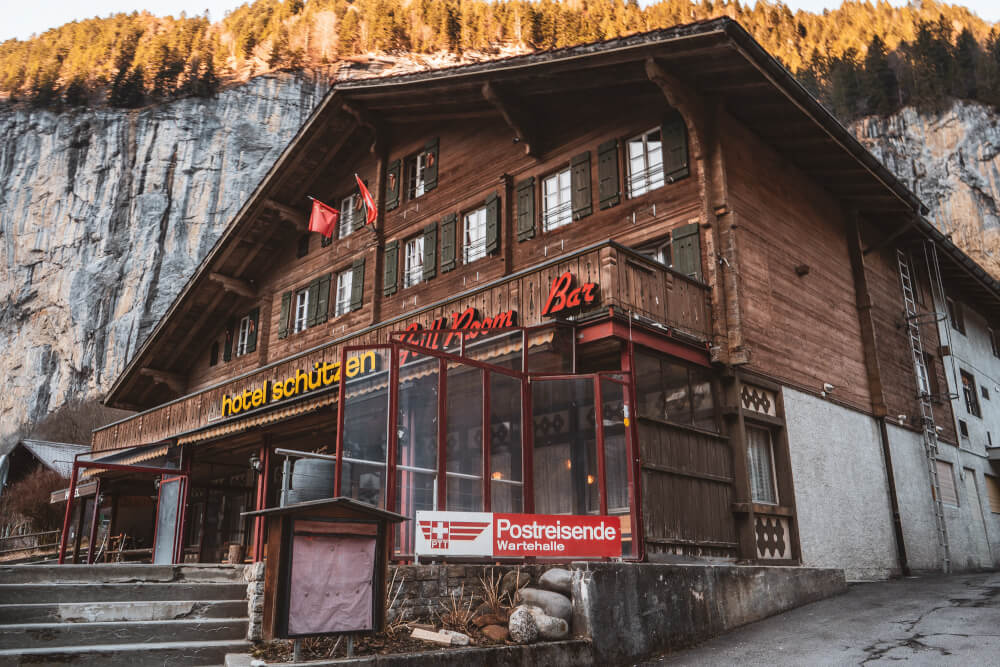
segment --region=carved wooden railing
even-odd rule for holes
[[[528,327],[546,322],[540,312],[553,280],[566,271],[573,273],[579,282],[596,282],[600,287],[599,309],[614,308],[617,313],[647,320],[700,341],[707,341],[710,329],[708,287],[614,242],[605,241],[496,280],[446,301],[432,304],[374,327],[333,340],[323,345],[266,365],[254,371],[201,390],[94,431],[93,450],[100,451],[160,442],[210,425],[221,420],[223,396],[263,386],[267,380],[294,376],[298,368],[308,372],[317,361],[333,363],[339,360],[341,345],[363,345],[389,342],[391,333],[401,331],[415,321],[427,325],[435,319],[474,306],[488,316],[508,309],[517,311],[519,324]]]

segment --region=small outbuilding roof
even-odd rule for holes
[[[74,458],[76,455],[90,450],[89,445],[63,443],[29,439],[22,439],[15,447],[22,447],[47,468],[56,472],[61,476],[67,478],[71,475]]]
[[[337,507],[378,519],[394,522],[401,522],[410,519],[400,514],[379,508],[348,497],[341,496],[332,498],[310,501],[279,507],[242,513],[241,516],[271,516],[302,512],[303,510],[332,508]]]

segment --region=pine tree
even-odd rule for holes
[[[865,111],[870,114],[887,115],[897,110],[899,105],[898,86],[896,75],[890,66],[888,57],[883,40],[876,34],[869,44],[861,77]]]

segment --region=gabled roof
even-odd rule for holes
[[[1000,285],[923,218],[928,209],[734,20],[719,18],[600,42],[438,70],[340,82],[334,85],[234,218],[109,391],[106,402],[135,408],[161,404],[174,396],[152,393],[138,381],[140,367],[154,359],[164,372],[185,373],[209,326],[218,327],[218,310],[234,311],[240,300],[209,278],[213,272],[252,281],[260,263],[254,259],[289,238],[281,219],[307,211],[304,195],[318,177],[333,178],[339,169],[350,175],[352,162],[367,153],[376,126],[384,130],[405,129],[416,122],[439,122],[454,117],[500,119],[500,113],[485,95],[487,85],[503,91],[513,105],[543,119],[590,100],[593,95],[660,95],[645,70],[650,58],[704,97],[720,100],[728,112],[785,157],[888,238],[932,240],[944,249],[942,271],[991,307],[986,314],[1000,321]],[[127,396],[139,396],[140,405],[130,405]]]
[[[23,439],[17,444],[27,450],[41,463],[47,468],[56,472],[64,478],[69,478],[72,473],[73,460],[76,455],[90,450],[90,445],[52,442],[39,440]]]

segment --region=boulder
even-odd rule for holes
[[[510,638],[514,641],[520,644],[527,644],[536,641],[538,637],[538,629],[533,616],[529,609],[523,606],[518,606],[511,614],[508,627]]]
[[[556,592],[526,587],[519,591],[520,598],[523,603],[540,607],[546,615],[557,617],[569,622],[572,618],[572,604],[568,597]]]
[[[482,630],[483,635],[493,641],[500,642],[507,641],[510,635],[509,634],[508,629],[500,625],[486,625]]]
[[[572,591],[572,571],[560,568],[551,568],[542,574],[538,582],[540,588],[561,593],[571,597]]]
[[[569,634],[569,625],[565,620],[544,614],[544,612],[539,611],[529,608],[529,612],[532,616],[538,629],[538,635],[540,639],[549,640],[557,640],[566,638]]]
[[[512,598],[515,591],[524,587],[531,583],[531,578],[527,573],[511,570],[504,575],[501,581],[500,590],[500,596],[506,595]]]

